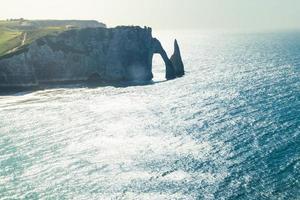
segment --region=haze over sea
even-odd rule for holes
[[[143,86],[90,88],[82,85],[59,88],[0,96],[0,199],[238,199],[300,199],[300,32],[254,33],[209,33],[193,31],[164,31],[155,33],[171,55],[172,49],[172,38],[178,38],[187,73],[183,78],[165,82],[163,61],[158,56],[154,58],[154,84]]]

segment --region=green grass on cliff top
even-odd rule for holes
[[[0,56],[1,56],[5,55],[22,47],[22,46],[30,43],[37,39],[50,34],[57,34],[67,30],[65,26],[53,27],[45,27],[32,26],[30,25],[30,21],[19,20],[11,21],[1,21],[0,19]],[[24,40],[24,36],[26,32],[26,36],[25,40]],[[24,22],[28,24],[24,26]]]
[[[3,30],[1,26],[0,28],[0,56],[4,54],[10,50],[15,48],[16,47],[21,44],[22,40],[21,39],[21,33],[23,32],[17,31],[11,31],[4,29]]]

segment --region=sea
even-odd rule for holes
[[[300,31],[261,32],[253,33],[201,31],[163,31],[153,32],[155,36],[160,39],[168,54],[172,55],[174,38],[178,40],[186,70],[184,77],[169,81],[165,81],[165,66],[160,56],[156,55],[153,59],[153,67],[154,79],[149,84],[93,87],[84,84],[56,86],[37,91],[29,91],[0,95],[0,199],[80,199],[121,200],[126,199],[181,200],[296,200],[300,200]]]

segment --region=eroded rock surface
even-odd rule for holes
[[[184,65],[182,61],[180,50],[177,40],[175,38],[174,47],[174,52],[170,59],[173,65],[175,72],[176,76],[179,77],[183,76],[185,73],[184,69]]]
[[[183,67],[178,44],[175,45],[175,52],[171,61],[167,55],[161,44],[157,39],[152,37],[152,32],[151,28],[131,27],[117,27],[112,29],[102,28],[91,28],[67,31],[62,33],[57,36],[47,36],[37,40],[29,45],[24,47],[16,52],[0,57],[0,88],[11,87],[28,87],[37,86],[42,83],[47,83],[71,81],[76,81],[101,80],[104,82],[114,82],[140,80],[144,81],[148,81],[153,78],[152,69],[152,59],[154,53],[159,53],[162,57],[166,65],[166,79],[172,79],[182,73]]]

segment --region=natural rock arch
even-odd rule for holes
[[[163,48],[159,40],[155,38],[153,40],[153,54],[160,54],[165,64],[166,70],[166,74],[165,76],[167,80],[173,79],[176,78],[175,70],[171,61],[168,57],[167,54]]]
[[[159,40],[155,38],[153,40],[153,54],[160,54],[165,64],[166,70],[166,75],[165,75],[167,80],[173,79],[177,77],[181,77],[185,74],[184,70],[184,66],[182,60],[180,51],[178,43],[176,39],[175,38],[174,47],[174,52],[170,59],[168,57],[166,52],[163,48]]]

